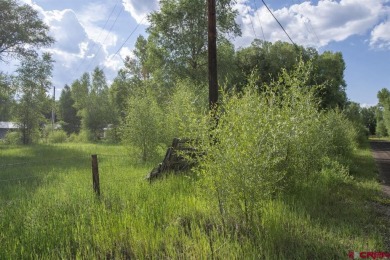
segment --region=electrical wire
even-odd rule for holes
[[[97,55],[100,51],[102,47],[106,41],[112,30],[118,19],[120,15],[123,11],[124,10],[123,5],[121,9],[118,13],[116,17],[107,34],[101,45],[100,43],[100,46],[94,57],[89,64],[87,68],[87,72],[88,71],[91,65],[96,59]]]
[[[251,24],[252,29],[256,39],[257,37],[258,39],[256,32],[256,30],[255,30],[253,22],[250,14],[248,14],[249,19]]]
[[[103,27],[100,31],[99,36],[98,34],[97,40],[99,40],[101,35],[106,27],[109,21],[117,6],[120,1],[121,0],[117,0],[117,1],[111,12],[108,17]],[[85,56],[79,66],[77,67],[76,72],[78,72],[82,66],[83,66],[86,61],[87,57]],[[93,41],[93,45],[91,49],[95,49],[97,45],[95,41]],[[96,52],[95,55],[93,56],[96,56]]]
[[[110,56],[112,57],[108,60],[110,60],[118,54],[119,52],[127,42],[130,38],[136,31],[146,17],[145,15],[141,20],[141,21],[137,23],[136,27],[134,29],[123,43],[113,56]]]
[[[298,48],[297,44],[293,41],[287,32],[279,21],[275,16],[268,6],[267,5],[264,0],[262,0],[262,1],[264,5],[271,14],[276,21],[282,29],[289,39],[293,45],[297,47]]]
[[[311,21],[308,17],[301,13],[302,17],[306,18],[308,20],[304,22],[304,24],[306,29],[309,34],[313,34],[317,41],[319,47],[320,43],[320,41],[318,36],[311,23]],[[298,4],[299,6],[299,2],[297,2],[297,0],[291,0],[292,4]]]
[[[260,17],[257,11],[258,9],[257,5],[255,0],[253,0],[254,5],[255,7],[255,11],[257,18],[258,18],[261,30],[264,43],[266,41],[265,36],[262,25]]]

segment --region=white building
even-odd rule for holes
[[[20,128],[19,127],[15,122],[4,122],[0,121],[0,139],[3,139],[5,137],[6,133],[10,131],[14,131]]]

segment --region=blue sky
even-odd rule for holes
[[[266,0],[266,2],[294,41],[299,44],[317,49],[320,53],[327,50],[342,52],[346,65],[345,75],[348,98],[363,105],[375,105],[377,101],[376,94],[382,88],[390,88],[390,0],[324,0],[316,1],[294,0]],[[92,71],[94,67],[99,66],[103,68],[109,81],[115,77],[117,71],[123,64],[122,59],[131,54],[137,35],[144,34],[149,22],[145,17],[151,12],[159,9],[158,0],[69,0],[65,1],[43,0],[20,0],[23,2],[32,5],[49,26],[51,35],[55,37],[57,41],[53,46],[46,50],[52,53],[56,61],[53,76],[53,81],[59,93],[65,84],[70,84],[83,73]],[[277,24],[264,6],[261,0],[237,0],[235,6],[239,14],[235,21],[242,27],[243,36],[232,40],[237,48],[248,46],[255,37],[273,42],[279,40],[288,41],[287,37]],[[5,65],[0,65],[0,70],[11,72],[17,65],[12,61]]]

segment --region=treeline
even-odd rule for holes
[[[193,93],[195,100],[187,101],[200,103],[199,109],[205,109],[207,82],[207,28],[205,7],[199,0],[195,1],[183,0],[179,1],[162,1],[160,10],[149,15],[149,37],[139,36],[137,40],[131,57],[127,57],[112,84],[108,86],[103,70],[97,66],[92,73],[85,73],[68,86],[64,87],[59,100],[55,104],[49,98],[47,93],[51,86],[50,80],[53,63],[49,54],[45,54],[41,57],[31,50],[22,50],[18,56],[22,61],[16,76],[9,77],[1,74],[1,121],[15,120],[20,124],[23,143],[32,143],[42,137],[46,140],[53,138],[62,141],[71,136],[70,141],[96,141],[104,137],[107,141],[118,142],[129,137],[129,121],[133,120],[132,127],[139,127],[131,114],[141,106],[146,98],[144,111],[154,108],[150,113],[164,117],[178,92],[186,85]],[[326,51],[320,54],[314,49],[282,42],[271,43],[257,39],[248,47],[236,49],[230,39],[241,34],[240,30],[234,19],[237,14],[230,0],[218,1],[218,19],[217,23],[218,35],[218,75],[220,91],[232,94],[241,93],[251,81],[259,93],[265,91],[265,86],[270,85],[279,80],[281,73],[294,71],[300,62],[306,63],[300,74],[305,88],[313,88],[319,110],[344,109],[357,124],[369,126],[364,120],[366,110],[359,108],[355,109],[356,104],[349,103],[345,92],[346,86],[344,79],[345,63],[341,53]],[[49,45],[54,41],[47,35],[48,29],[43,23],[36,23],[42,39],[36,42],[36,47]],[[63,132],[50,130],[48,126],[52,109],[56,109],[57,120],[62,126]],[[16,13],[21,12],[15,1],[8,8]],[[9,17],[10,23],[19,21],[13,17]],[[10,55],[22,47],[15,46]],[[148,141],[138,141],[146,146]],[[21,39],[21,41],[33,45],[25,39]],[[32,8],[24,4],[23,9]],[[29,34],[21,31],[20,36]],[[181,100],[188,100],[183,95]],[[35,20],[40,21],[36,15]],[[142,119],[150,116],[144,115]]]

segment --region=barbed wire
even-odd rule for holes
[[[73,157],[60,158],[47,160],[32,161],[20,162],[16,163],[4,164],[0,165],[0,168],[4,168],[8,167],[17,166],[29,165],[29,166],[33,164],[45,164],[53,162],[57,162],[71,160],[83,158],[80,156],[75,156]]]
[[[83,155],[81,156],[64,157],[45,160],[32,160],[23,162],[19,162],[4,164],[0,164],[0,169],[7,169],[7,168],[11,171],[16,168],[29,167],[46,167],[51,170],[57,167],[63,167],[63,163],[65,163],[70,167],[77,167],[77,169],[85,171],[85,170],[90,169],[89,163],[92,161],[90,155]],[[98,153],[99,169],[101,176],[114,176],[110,174],[113,170],[115,172],[117,168],[129,167],[133,167],[135,163],[130,161],[134,158],[127,154],[110,154]],[[41,176],[28,176],[12,178],[4,179],[0,179],[0,183],[22,181],[33,179],[39,179],[45,176],[43,172]],[[114,182],[123,181],[130,180],[130,179],[134,180],[134,176],[128,177],[115,178]],[[116,161],[110,160],[112,158],[123,158],[123,160],[114,160]],[[125,163],[126,160],[130,160],[129,163]],[[145,172],[145,176],[146,176],[148,172]]]
[[[79,159],[90,159],[90,156],[86,155],[84,156],[75,156],[62,158],[58,158],[46,160],[32,161],[34,160],[24,162],[20,162],[5,164],[0,164],[0,168],[10,167],[15,166],[37,164],[46,164],[52,162],[66,161],[70,160]],[[131,157],[127,155],[113,154],[96,154],[99,156],[110,157],[123,158],[127,158],[131,159]]]
[[[16,181],[30,179],[34,178],[38,178],[38,176],[29,176],[27,177],[16,178],[10,179],[0,179],[0,182],[7,182]]]

